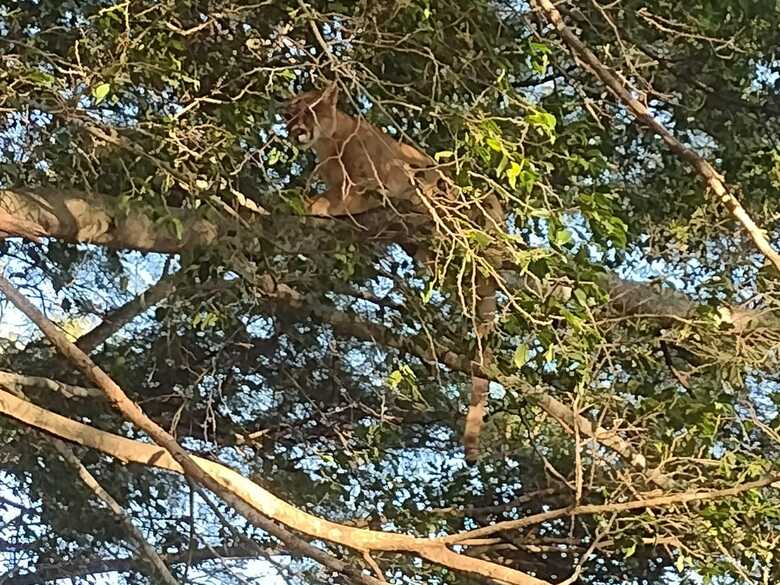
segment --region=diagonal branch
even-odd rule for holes
[[[336,335],[366,340],[413,355],[430,364],[440,363],[455,371],[471,373],[472,369],[470,362],[461,355],[452,351],[446,351],[440,354],[408,337],[400,335],[381,325],[365,321],[354,315],[322,304],[305,302],[298,297],[291,295],[281,295],[266,301],[279,310],[305,314],[331,326]],[[648,469],[646,458],[615,431],[608,430],[594,423],[583,415],[579,414],[548,393],[533,387],[518,377],[508,377],[495,380],[506,386],[518,388],[521,392],[534,399],[540,408],[561,424],[567,432],[574,434],[575,430],[617,453],[638,471],[647,474],[647,479],[665,490],[673,486],[672,481],[655,470]],[[103,396],[99,389],[74,386],[47,378],[22,375],[0,371],[0,385],[13,390],[33,387],[61,393],[67,397],[86,397]],[[486,372],[482,373],[490,379],[495,379]]]
[[[279,308],[283,310],[295,309],[331,326],[337,335],[354,337],[367,340],[414,355],[427,363],[441,363],[453,370],[471,374],[472,370],[471,362],[462,355],[452,351],[445,351],[440,354],[413,339],[396,333],[390,329],[378,324],[361,320],[356,316],[322,304],[310,303],[292,296],[288,296],[271,301]],[[488,372],[482,371],[479,373],[489,379],[494,379],[503,385],[517,388],[526,395],[534,398],[539,407],[561,424],[566,431],[571,433],[578,432],[594,440],[617,453],[638,471],[648,473],[647,479],[665,490],[673,486],[671,479],[661,474],[656,470],[649,470],[645,457],[628,442],[613,431],[608,430],[592,422],[586,417],[576,412],[548,393],[532,386],[518,377],[506,377],[497,379]]]
[[[104,396],[97,388],[90,388],[79,386],[69,384],[48,378],[37,376],[28,376],[5,371],[0,371],[0,387],[5,388],[10,391],[15,392],[22,392],[26,389],[30,388],[41,389],[61,394],[67,398],[96,398]]]
[[[156,283],[125,304],[111,312],[101,323],[79,338],[75,345],[88,354],[146,309],[162,301],[175,291],[178,272],[164,276]]]
[[[57,349],[105,394],[111,405],[127,419],[150,436],[160,448],[146,445],[145,463],[156,463],[165,460],[169,469],[185,474],[212,491],[246,517],[250,522],[274,536],[292,548],[329,566],[341,563],[339,571],[365,583],[380,583],[296,537],[276,522],[315,538],[327,540],[364,552],[374,550],[409,552],[449,568],[517,585],[548,585],[544,581],[514,569],[454,552],[442,544],[409,536],[348,527],[307,514],[224,466],[192,456],[169,434],[147,416],[104,371],[74,344],[4,278],[0,276],[0,291],[41,330]],[[5,393],[1,393],[5,405],[4,412],[21,420],[21,412],[30,413],[33,421],[50,420],[54,415]],[[58,421],[65,426],[79,424],[59,416]],[[100,449],[100,441],[89,446]]]
[[[133,523],[124,509],[105,489],[80,461],[69,445],[56,437],[39,433],[44,441],[48,440],[63,459],[75,472],[81,480],[109,510],[123,527],[137,546],[138,551],[165,585],[180,585],[174,577],[158,553]],[[27,399],[20,388],[14,391],[23,399]],[[5,385],[0,377],[0,386]],[[143,572],[149,572],[147,567]],[[0,579],[5,583],[7,579]]]
[[[408,551],[411,544],[418,550],[423,550],[432,543],[457,544],[503,532],[540,524],[560,518],[581,515],[609,514],[641,509],[662,508],[691,502],[717,500],[738,496],[749,491],[779,485],[780,476],[776,475],[718,490],[686,492],[645,499],[603,504],[590,504],[561,508],[460,533],[432,539],[425,539],[344,526],[314,517],[296,509],[296,514],[311,521],[311,525],[302,530],[314,536],[312,529],[317,525],[319,534],[326,540],[333,540],[351,534],[369,550]],[[170,455],[153,446],[99,430],[36,406],[0,390],[0,412],[28,425],[70,441],[99,450],[122,461],[151,466],[181,474],[185,471]],[[292,506],[276,498],[259,486],[223,465],[193,456],[199,466],[220,482],[230,486],[244,498],[273,516],[284,516]],[[541,584],[545,582],[528,577],[523,583]],[[461,556],[444,549],[451,555]],[[275,511],[274,504],[280,506]]]
[[[471,539],[480,538],[504,531],[514,530],[551,521],[555,519],[580,515],[611,514],[634,510],[658,508],[663,508],[679,504],[701,501],[718,500],[735,497],[746,492],[776,485],[780,480],[780,475],[774,475],[719,490],[684,492],[651,498],[604,504],[589,504],[556,509],[515,520],[504,521],[480,528],[441,538],[443,542],[453,544]]]
[[[710,163],[693,150],[680,142],[666,127],[653,117],[648,108],[633,96],[617,77],[577,36],[563,21],[560,13],[550,0],[532,0],[532,5],[546,16],[547,20],[553,25],[573,54],[584,62],[587,66],[631,112],[638,121],[661,138],[671,151],[689,164],[704,180],[708,188],[712,190],[736,220],[742,224],[757,248],[775,267],[780,273],[780,254],[772,248],[764,232],[757,226],[736,197],[730,193],[722,177]]]
[[[111,512],[128,533],[137,546],[138,550],[153,568],[162,583],[166,585],[179,585],[160,556],[151,544],[146,540],[141,532],[133,523],[125,511],[86,468],[76,456],[71,448],[60,439],[49,436],[49,440],[57,451],[69,466],[74,470],[81,480]]]
[[[200,247],[209,245],[238,230],[241,236],[252,237],[271,229],[282,229],[291,222],[305,221],[324,230],[338,221],[273,216],[268,226],[259,218],[251,224],[252,233],[242,234],[240,225],[217,217],[209,217],[192,210],[172,208],[168,213],[184,226],[181,239],[163,229],[149,218],[150,209],[140,204],[133,204],[126,210],[119,210],[109,196],[73,191],[36,191],[15,189],[0,191],[0,209],[43,226],[48,235],[72,242],[92,242],[116,248],[126,248],[167,253],[190,252]],[[657,290],[650,284],[627,281],[606,274],[599,283],[610,295],[609,312],[621,316],[651,314],[664,320],[689,319],[696,313],[697,305],[682,294],[665,289]],[[438,361],[455,370],[470,372],[471,365],[460,355],[450,351],[437,356],[427,348],[374,324],[357,321],[355,316],[323,306],[316,309],[317,318],[329,323],[342,335],[352,335],[412,353],[431,363]],[[722,305],[718,310],[723,320],[731,323],[736,333],[763,327],[774,335],[780,328],[777,312],[765,310],[752,310]],[[590,422],[550,396],[536,392],[540,406],[559,421],[577,422],[580,432],[602,442],[611,434],[603,429],[593,428]],[[629,444],[613,433],[610,448],[617,451],[641,471],[645,471],[644,459],[634,453]],[[538,294],[547,294],[520,277],[515,284],[520,288],[530,288]]]
[[[550,585],[545,582],[515,570],[452,552],[436,540],[346,526],[317,517],[296,508],[224,465],[188,454],[191,460],[219,486],[219,494],[228,489],[253,509],[312,537],[330,541],[361,551],[376,551],[410,552],[442,565],[519,585]],[[67,440],[98,450],[120,460],[158,468],[180,474],[189,474],[172,454],[155,446],[102,431],[44,409],[0,390],[0,412],[25,424]]]

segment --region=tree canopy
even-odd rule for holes
[[[773,0],[564,2],[500,0],[289,1],[175,0],[0,1],[0,233],[0,395],[0,584],[15,585],[70,579],[76,583],[450,583],[587,584],[774,583],[780,580],[780,384],[780,258],[780,6]],[[289,139],[282,114],[285,101],[304,91],[336,85],[342,110],[429,154],[457,188],[458,202],[423,213],[388,204],[352,218],[307,216],[305,198],[321,190],[315,155]],[[473,371],[491,380],[479,462],[466,466],[461,437]],[[490,336],[476,336],[479,278],[490,278],[497,288],[498,314]],[[502,202],[505,226],[491,225],[481,213],[488,195]],[[426,266],[410,253],[420,245],[431,252]]]

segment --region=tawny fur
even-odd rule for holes
[[[422,199],[448,194],[447,182],[432,158],[409,145],[399,142],[365,120],[350,116],[337,110],[337,90],[333,85],[329,90],[304,92],[288,102],[285,114],[290,137],[315,151],[318,161],[316,173],[327,185],[327,191],[307,202],[308,212],[313,215],[333,217],[358,214],[381,206],[385,197],[391,202],[408,201],[415,208],[423,212]],[[473,373],[470,404],[465,424],[463,439],[466,461],[472,465],[479,458],[479,440],[488,392],[488,380]],[[481,340],[490,333],[496,311],[495,287],[491,278],[479,276],[477,284],[477,334]],[[503,211],[496,197],[491,197],[487,205],[490,218],[500,226],[503,221]],[[483,351],[482,362],[489,361],[489,352]],[[478,373],[481,364],[474,363],[474,368]]]
[[[308,210],[312,215],[334,216],[353,215],[381,206],[383,196],[396,201],[409,201],[416,206],[420,205],[419,191],[428,196],[433,195],[442,176],[431,158],[413,147],[395,140],[365,120],[349,116],[336,108],[337,93],[334,87],[325,91],[310,91],[297,96],[289,102],[285,113],[291,138],[315,150],[318,160],[316,173],[327,184],[328,190],[308,203]]]
[[[0,239],[8,237],[19,236],[35,242],[40,242],[40,238],[47,235],[46,230],[41,226],[31,221],[14,216],[4,211],[0,210]]]

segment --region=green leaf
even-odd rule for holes
[[[54,76],[45,72],[35,69],[28,72],[28,78],[35,83],[42,86],[50,87],[54,84],[55,80]]]
[[[512,188],[515,188],[518,177],[522,171],[522,166],[515,162],[512,162],[509,169],[507,170],[506,175],[509,183]]]
[[[573,238],[570,232],[566,228],[562,228],[555,231],[553,235],[553,243],[558,246],[562,246],[572,241]]]
[[[403,376],[400,370],[395,370],[388,375],[388,384],[391,389],[395,389],[399,386],[403,379]]]
[[[561,315],[565,318],[566,322],[570,324],[575,330],[581,331],[583,327],[584,320],[570,311],[564,308],[565,309],[561,309]]]
[[[268,156],[268,166],[272,166],[280,160],[281,156],[281,152],[276,148],[272,148]]]
[[[504,171],[509,163],[509,159],[506,154],[507,153],[503,153],[500,161],[497,167],[496,168],[496,172],[499,177]]]
[[[685,566],[686,559],[684,555],[680,554],[677,558],[675,562],[675,568],[679,571],[677,572],[681,572],[684,570]]]
[[[584,290],[577,288],[573,293],[578,302],[584,307],[588,307],[588,297]]]
[[[555,116],[546,112],[538,111],[527,116],[528,123],[538,128],[552,138],[554,135],[557,122]]]
[[[624,558],[628,558],[634,555],[636,551],[637,546],[635,542],[629,546],[622,549],[624,556]]]
[[[182,222],[180,218],[173,216],[169,218],[173,226],[174,230],[177,240],[181,241],[183,238],[183,232],[184,230]]]
[[[503,146],[501,142],[497,139],[492,137],[488,137],[485,142],[488,146],[495,151],[499,152],[503,152]]]
[[[421,297],[424,304],[426,304],[430,302],[434,290],[432,281],[426,288]]]
[[[448,159],[454,156],[454,152],[450,150],[443,150],[445,151],[440,151],[435,154],[434,157],[437,162],[443,159]]]
[[[92,94],[95,99],[95,104],[98,104],[102,102],[110,92],[111,85],[105,82],[100,84],[93,89]]]
[[[513,361],[515,366],[519,369],[523,367],[528,361],[529,347],[525,344],[520,344],[516,349],[513,356]]]
[[[489,235],[483,231],[479,230],[469,230],[467,234],[468,235],[468,239],[474,242],[478,248],[483,249],[489,246],[491,242],[491,239]]]

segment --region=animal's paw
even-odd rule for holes
[[[47,236],[48,232],[40,225],[31,221],[13,216],[4,211],[0,211],[0,239],[7,237],[19,236],[30,240],[34,242],[40,242],[42,237]]]
[[[331,204],[327,198],[323,197],[318,197],[308,202],[307,207],[307,211],[309,215],[328,217],[330,216],[329,212]]]

